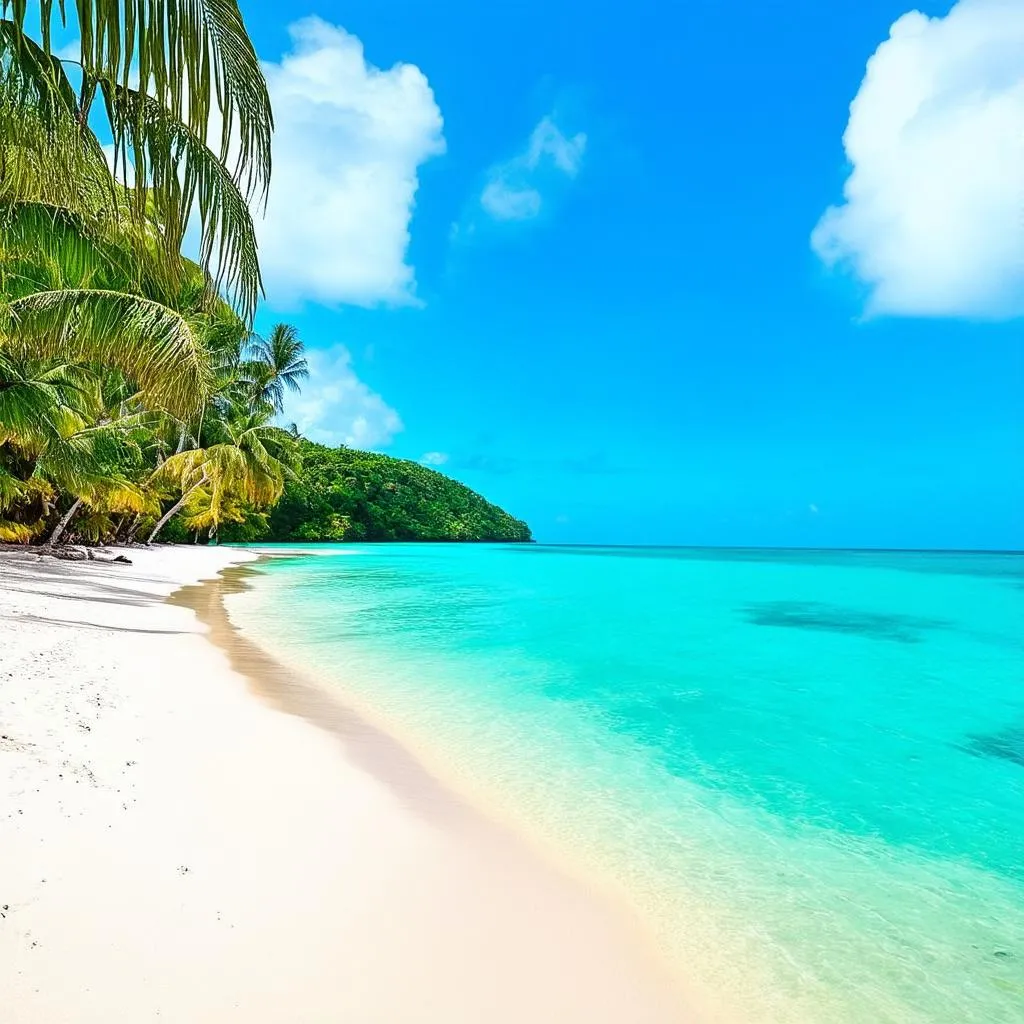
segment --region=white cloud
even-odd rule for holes
[[[439,466],[448,462],[450,456],[445,452],[431,451],[424,454],[419,461],[424,465],[429,466]]]
[[[310,374],[300,394],[288,398],[283,419],[295,422],[301,433],[315,441],[331,445],[343,444],[357,448],[374,448],[388,444],[403,427],[399,414],[357,377],[351,363],[351,355],[344,346],[339,345],[327,350],[312,350],[307,352]]]
[[[414,301],[415,273],[405,260],[420,164],[445,150],[442,117],[426,77],[415,65],[399,63],[384,71],[366,62],[361,41],[341,28],[311,16],[289,26],[293,48],[277,63],[263,63],[275,113],[272,183],[265,218],[256,217],[261,259],[269,302],[280,305],[310,299],[325,303],[349,303],[367,306],[382,302],[400,304]]]
[[[844,187],[845,203],[827,210],[812,235],[812,246],[827,264],[847,266],[870,290],[868,312],[876,314],[1002,318],[1024,313],[1024,4],[1017,0],[960,0],[944,18],[929,18],[915,10],[900,17],[868,63],[867,72],[852,105],[843,144],[853,169]]]
[[[525,220],[538,216],[542,206],[541,186],[554,171],[573,179],[578,173],[586,145],[586,135],[580,132],[570,138],[564,135],[550,116],[543,118],[534,129],[524,151],[513,158],[492,168],[480,198],[481,207],[496,220]]]
[[[488,182],[481,196],[481,205],[490,215],[499,220],[520,220],[531,219],[539,214],[542,203],[540,192],[533,188],[521,185],[516,186],[503,179],[495,179]]]

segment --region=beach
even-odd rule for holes
[[[288,546],[289,556],[232,571],[222,587],[243,673],[260,678],[259,650],[317,685],[308,691],[289,683],[281,697],[304,716],[345,733],[346,719],[324,698],[329,694],[398,742],[386,757],[379,739],[355,753],[403,792],[400,751],[412,751],[444,785],[524,837],[573,878],[586,877],[630,910],[704,1004],[734,1020],[779,1024],[834,1021],[850,1024],[1019,1024],[1024,923],[1019,847],[1024,821],[1019,755],[1021,559],[1000,554],[481,545],[339,545]],[[226,628],[215,604],[200,611],[216,632]],[[414,786],[412,802],[424,806],[422,786]]]
[[[129,1021],[364,1022],[674,1022],[697,1019],[629,916],[580,880],[568,877],[512,834],[451,793],[401,747],[307,684],[246,679],[241,661],[215,645],[195,611],[199,582],[255,557],[240,549],[168,547],[124,552],[134,564],[75,563],[5,552],[0,558],[0,986],[7,1024]]]

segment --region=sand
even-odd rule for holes
[[[160,548],[129,552],[133,566],[72,563],[4,553],[0,558],[0,1003],[4,1024],[144,1022],[372,1022],[657,1024],[693,1020],[675,984],[627,914],[445,789],[409,753],[306,680],[295,679],[236,639],[212,602],[213,588],[177,591],[254,556],[236,549]]]

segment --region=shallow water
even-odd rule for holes
[[[273,652],[317,673],[384,717],[488,798],[620,886],[688,976],[746,1021],[1024,1022],[1024,556],[972,554],[723,551],[671,549],[392,545],[316,547],[308,556],[266,563],[249,592],[231,599],[232,618]]]

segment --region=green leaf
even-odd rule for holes
[[[134,295],[105,290],[69,289],[34,293],[9,302],[0,333],[0,343],[4,337],[12,351],[74,362],[91,362],[119,370],[137,383],[149,402],[178,415],[198,410],[208,395],[212,381],[204,347],[185,317],[165,305]]]

